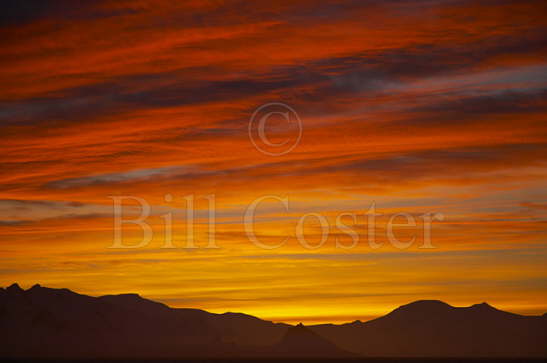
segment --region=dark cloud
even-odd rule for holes
[[[227,101],[255,95],[261,93],[299,85],[299,79],[292,79],[288,76],[275,78],[263,77],[249,78],[227,81],[208,81],[184,80],[185,76],[177,72],[167,72],[160,75],[135,75],[107,82],[68,89],[58,92],[47,97],[35,98],[17,102],[6,102],[0,103],[0,123],[7,124],[30,124],[47,122],[78,121],[96,118],[100,116],[144,109],[190,105],[194,105],[219,101]],[[172,79],[183,78],[177,82]]]
[[[94,175],[77,178],[71,178],[52,181],[45,185],[46,188],[61,189],[87,186],[103,184],[108,184],[148,180],[154,178],[170,176],[174,174],[183,172],[188,169],[181,167],[162,167],[164,168],[140,169],[123,172]],[[81,204],[71,205],[72,206],[81,206]]]
[[[136,11],[130,8],[108,11],[102,10],[96,6],[106,1],[102,0],[95,1],[75,0],[3,0],[1,4],[0,19],[0,28],[10,26],[23,24],[46,19],[60,21],[66,20],[89,19],[104,17],[116,16],[133,13]]]
[[[4,220],[0,220],[0,226],[6,227],[23,226],[28,226],[44,222],[68,220],[88,220],[102,218],[112,218],[111,206],[88,204],[76,201],[35,200],[2,199],[0,202],[0,215],[4,216]]]
[[[315,61],[311,66],[340,79],[339,87],[348,86],[350,90],[358,84],[358,89],[367,88],[367,83],[377,83],[383,81],[392,81],[414,79],[435,76],[468,69],[475,66],[488,59],[492,59],[504,55],[515,55],[521,53],[543,51],[547,50],[547,35],[546,28],[542,28],[522,33],[514,33],[510,35],[498,35],[459,45],[450,46],[444,43],[425,43],[411,47],[374,52],[369,51],[350,56],[326,59]]]
[[[38,200],[29,200],[7,199],[0,199],[0,208],[10,208],[18,210],[30,210],[37,207],[45,207],[50,208],[59,209],[63,208],[67,206],[75,206],[70,204],[74,203],[72,202],[46,201]]]
[[[483,95],[459,97],[449,101],[440,102],[417,108],[414,110],[420,112],[434,112],[436,118],[449,118],[471,116],[473,117],[488,114],[502,114],[547,112],[547,89],[539,89],[541,90],[517,91],[500,91]]]
[[[483,173],[487,171],[503,170],[512,162],[521,167],[523,166],[522,160],[526,160],[526,165],[545,165],[545,161],[541,156],[547,152],[547,144],[505,144],[490,146],[442,149],[394,154],[374,159],[368,157],[362,160],[356,160],[303,169],[297,169],[292,172],[293,175],[307,175],[342,172],[369,177],[369,183],[390,180],[394,182],[433,178],[442,179],[459,178],[464,175],[470,177],[476,173]]]
[[[32,221],[28,220],[0,220],[0,226],[15,226],[26,225],[30,223],[32,223]]]

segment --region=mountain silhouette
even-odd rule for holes
[[[498,310],[485,303],[460,308],[438,301],[419,301],[399,307],[387,315],[365,323],[358,321],[340,325],[293,326],[266,321],[249,315],[238,313],[215,314],[199,309],[175,308],[143,298],[136,294],[109,295],[98,297],[82,295],[67,289],[55,289],[35,285],[26,291],[14,284],[0,291],[0,357],[81,358],[171,358],[194,357],[346,357],[356,354],[364,356],[455,357],[547,357],[547,320],[544,316],[523,316]]]
[[[434,300],[423,300],[404,305],[384,316],[364,323],[360,322],[338,325],[320,325],[313,327],[315,331],[335,343],[343,349],[368,356],[433,357],[515,357],[532,356],[543,357],[547,356],[547,325],[545,320],[538,316],[523,316],[499,310],[485,303],[478,304],[467,307],[454,307],[443,302]]]
[[[92,358],[115,357],[150,357],[221,356],[241,354],[272,346],[281,339],[286,331],[287,325],[268,322],[248,315],[235,313],[215,314],[197,309],[174,309],[160,303],[145,299],[136,294],[111,295],[94,297],[78,294],[67,289],[53,289],[36,285],[26,291],[14,284],[5,289],[0,289],[0,340],[0,357],[79,357]]]
[[[282,340],[272,348],[273,355],[278,356],[303,357],[323,357],[321,358],[351,356],[351,354],[340,349],[334,344],[313,331],[307,328],[300,323],[296,326],[288,328]]]

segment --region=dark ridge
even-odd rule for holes
[[[498,358],[547,357],[547,313],[541,316],[524,316],[499,310],[486,303],[475,304],[468,307],[454,307],[437,300],[422,300],[401,306],[384,316],[367,322],[356,321],[340,325],[328,324],[305,326],[301,323],[295,326],[267,321],[242,313],[213,314],[200,309],[184,308],[171,308],[164,304],[146,299],[137,294],[108,295],[97,297],[78,294],[68,289],[53,289],[36,284],[26,291],[15,283],[0,292],[0,358],[123,358],[146,359],[175,358],[227,358],[242,357],[273,358],[336,358],[357,356],[376,357],[481,357]]]

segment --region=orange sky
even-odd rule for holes
[[[337,322],[368,319],[416,299],[440,299],[458,306],[486,301],[497,307],[529,315],[547,312],[547,163],[547,36],[547,4],[543,1],[468,0],[350,1],[97,1],[78,5],[70,1],[8,1],[0,16],[0,128],[2,139],[0,146],[0,284],[42,285],[68,288],[93,295],[132,292],[179,307],[196,307],[216,312],[239,311],[278,321]],[[276,156],[262,154],[249,139],[248,126],[254,110],[271,101],[292,106],[302,121],[302,137],[291,152]],[[135,249],[113,249],[113,196],[135,196],[151,204],[150,224],[155,236],[150,245]],[[207,249],[207,203],[196,200],[196,250],[186,250],[185,195],[215,195],[217,249]],[[306,249],[294,236],[299,218],[307,213],[319,213],[330,223],[330,235],[321,249]],[[243,225],[244,210],[256,199],[268,195],[289,199],[289,211],[278,201],[267,199],[257,209],[255,231],[260,241],[273,245],[289,237],[282,247],[263,250],[250,241]],[[418,227],[395,230],[400,241],[417,237],[411,248],[397,249],[385,238],[388,219],[398,212],[417,216]],[[351,237],[335,226],[339,213],[357,213],[356,220],[342,219],[359,234],[359,243],[352,249],[336,248],[336,239],[350,245]],[[445,220],[433,222],[433,249],[423,249],[422,215],[429,212],[442,213]],[[272,141],[294,140],[294,130],[275,118],[266,129]],[[374,232],[382,246],[374,250],[367,242],[368,221],[365,214],[373,202],[379,214]],[[163,214],[173,212],[173,249],[162,249],[164,234]],[[311,216],[303,229],[310,244],[320,243],[320,229]],[[124,244],[138,243],[144,233],[129,223],[123,228]],[[135,206],[125,209],[131,219],[140,212]],[[166,203],[166,193],[175,199]]]

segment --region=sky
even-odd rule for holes
[[[133,1],[3,0],[0,20],[0,285],[65,287],[89,295],[135,292],[175,307],[194,307],[214,312],[237,311],[276,321],[313,323],[367,320],[418,299],[439,299],[460,307],[482,302],[523,315],[547,313],[547,121],[547,3],[543,1],[470,0],[222,1]],[[115,248],[115,203],[121,203],[122,219],[135,221],[150,206],[149,216],[144,221],[154,237],[145,244],[142,224],[122,223],[122,245],[138,248]],[[427,212],[438,217],[430,225],[431,242],[426,244],[424,217]],[[246,228],[245,214],[253,204],[252,237]],[[167,215],[171,216],[171,244],[166,247]],[[373,227],[368,217],[372,207],[378,215]],[[393,234],[405,247],[388,238],[390,220]],[[408,217],[415,220],[417,226],[401,226]],[[260,119],[264,104],[273,114]],[[193,224],[187,202],[193,197]],[[193,249],[187,232],[194,228]]]

